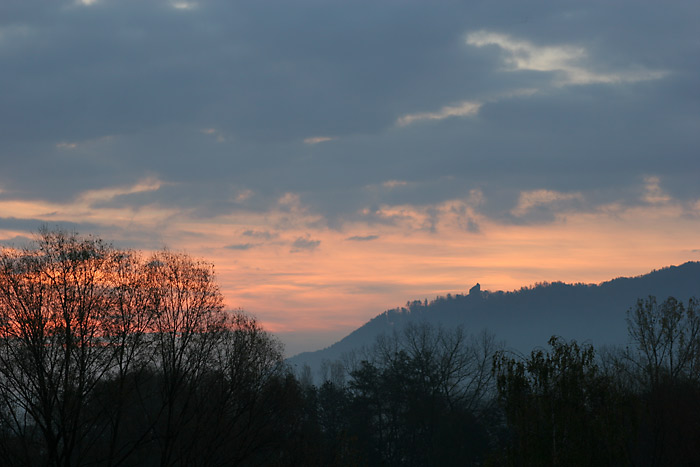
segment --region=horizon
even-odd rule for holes
[[[596,282],[568,281],[544,281],[522,285],[518,287],[507,289],[494,289],[484,288],[482,284],[477,282],[460,291],[454,291],[431,296],[406,298],[403,302],[376,312],[364,322],[353,328],[342,330],[335,336],[328,336],[316,333],[303,334],[293,333],[286,335],[278,333],[272,333],[281,340],[285,347],[285,358],[291,358],[303,353],[312,352],[325,349],[338,342],[383,313],[404,307],[409,303],[426,300],[429,305],[440,298],[444,298],[450,295],[456,296],[463,295],[469,295],[469,290],[477,284],[481,286],[481,292],[492,293],[515,293],[525,289],[530,289],[541,286],[546,286],[558,283],[574,286],[580,285],[594,287],[620,279],[633,279],[668,269],[679,267],[692,263],[699,263],[699,261],[687,261],[682,263],[668,265],[650,270],[644,273],[636,275],[620,275]],[[296,349],[290,352],[289,348]],[[634,304],[630,303],[630,309]]]
[[[688,58],[699,56],[700,4],[642,2],[525,5],[520,2],[450,2],[286,1],[152,0],[31,0],[0,5],[0,82],[4,90],[0,99],[0,245],[23,244],[44,224],[96,235],[117,246],[151,252],[165,247],[213,262],[228,308],[246,310],[287,345],[287,355],[304,345],[316,349],[332,344],[383,311],[413,300],[463,292],[479,281],[483,289],[506,291],[546,281],[597,283],[699,260],[700,175],[700,62]]]

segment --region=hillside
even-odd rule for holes
[[[512,292],[495,291],[481,291],[477,284],[466,294],[435,298],[432,302],[422,301],[408,302],[406,306],[383,312],[333,345],[319,351],[302,353],[287,359],[288,363],[298,368],[308,363],[315,372],[324,360],[336,360],[348,351],[372,344],[378,335],[391,332],[410,322],[425,322],[446,327],[461,325],[472,332],[477,333],[485,329],[491,332],[509,348],[527,354],[533,347],[545,345],[550,336],[558,335],[564,338],[590,342],[596,347],[607,344],[622,345],[627,344],[626,312],[635,305],[637,300],[651,295],[661,299],[673,296],[684,301],[695,296],[700,297],[700,262],[688,262],[678,266],[671,266],[636,277],[615,279],[598,284],[568,284],[560,282],[539,284]]]

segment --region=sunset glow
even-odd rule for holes
[[[49,225],[69,221],[77,216],[101,226],[98,231],[108,239],[110,226],[127,222],[135,230],[158,229],[159,235],[146,243],[153,249],[162,247],[189,252],[214,263],[228,307],[241,308],[256,315],[266,328],[283,336],[289,333],[318,333],[328,345],[385,309],[400,306],[407,300],[433,298],[438,295],[464,293],[478,281],[485,290],[511,290],[545,281],[596,283],[616,277],[639,275],[664,266],[700,259],[696,233],[700,227],[700,217],[694,206],[687,207],[658,195],[657,203],[630,208],[612,204],[589,212],[562,212],[547,224],[519,225],[500,223],[478,213],[464,201],[454,200],[435,206],[384,206],[381,213],[398,218],[391,226],[354,222],[337,229],[313,226],[320,220],[308,212],[291,193],[280,200],[280,205],[292,205],[295,216],[289,218],[289,212],[277,210],[263,214],[243,213],[203,220],[181,213],[154,208],[128,209],[93,209],[90,204],[124,194],[159,189],[159,183],[147,180],[133,187],[106,189],[82,194],[74,203],[56,204],[26,202],[1,202],[3,212],[29,212]],[[525,204],[562,197],[541,192],[521,195],[517,209],[523,210]],[[458,206],[467,209],[480,228],[475,233],[463,228]],[[20,230],[2,230],[0,234],[7,239],[25,234]],[[427,228],[429,211],[440,213],[431,228]],[[113,241],[120,243],[119,229]]]

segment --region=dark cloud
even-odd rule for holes
[[[465,226],[466,230],[472,233],[479,233],[481,230],[479,224],[473,219],[470,218],[466,220],[466,224]]]
[[[248,243],[244,243],[246,244],[234,244],[225,246],[224,248],[234,250],[247,250],[253,248],[255,245]]]
[[[292,244],[291,252],[312,251],[319,247],[321,240],[313,240],[308,238],[298,237]]]
[[[700,7],[695,1],[669,5],[648,1],[566,3],[558,2],[398,2],[245,1],[201,0],[192,10],[177,10],[168,2],[102,0],[86,7],[69,0],[5,2],[0,7],[0,116],[0,197],[71,201],[82,192],[110,186],[129,186],[149,177],[164,182],[160,189],[119,195],[93,203],[94,208],[160,206],[188,209],[202,217],[241,211],[268,212],[288,192],[296,193],[311,212],[321,214],[328,226],[340,227],[346,219],[369,219],[379,206],[409,204],[425,206],[467,197],[473,188],[483,191],[485,202],[477,209],[489,216],[516,223],[524,220],[511,215],[522,192],[542,189],[582,193],[576,209],[587,209],[615,201],[637,204],[645,176],[658,176],[668,195],[687,201],[700,199],[700,187],[692,176],[700,170],[699,71],[700,44],[696,40]],[[560,63],[542,62],[516,71],[504,44],[468,45],[467,35],[482,30],[534,49],[549,47],[580,51]],[[568,65],[593,76],[621,76],[608,82],[566,82]],[[475,101],[482,105],[476,115],[444,117],[444,110]],[[529,222],[551,220],[553,206],[532,208]],[[321,144],[304,144],[305,138],[333,138]],[[635,74],[658,73],[653,79],[627,79]],[[407,114],[416,117],[410,125],[397,124]],[[381,184],[391,180],[408,182],[392,188]],[[466,220],[466,230],[479,231],[474,221]]]
[[[118,248],[127,248],[153,250],[164,248],[167,244],[160,233],[142,228],[138,228],[132,225],[102,224],[90,222],[75,222],[60,220],[51,222],[44,219],[18,218],[7,217],[0,219],[0,229],[27,232],[28,236],[17,236],[15,240],[4,240],[5,243],[15,241],[16,245],[22,245],[25,238],[31,238],[43,228],[51,230],[61,230],[83,234],[93,234],[109,240],[116,239],[114,245]]]
[[[270,240],[278,237],[278,234],[272,232],[266,231],[251,230],[247,230],[242,233],[242,235],[258,239],[266,240]]]
[[[351,241],[357,241],[362,242],[375,240],[379,238],[379,235],[369,235],[365,236],[352,236],[347,238],[346,240]]]
[[[6,217],[0,219],[0,229],[15,230],[19,230],[36,233],[43,228],[64,230],[74,232],[93,232],[104,227],[96,223],[82,222],[74,222],[64,221],[48,222],[42,219],[22,218]]]

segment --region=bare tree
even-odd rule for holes
[[[395,465],[423,465],[434,462],[443,465],[462,465],[477,461],[487,442],[483,419],[490,411],[490,391],[494,390],[494,378],[491,369],[494,354],[498,349],[493,337],[485,333],[478,337],[469,336],[462,328],[447,330],[425,324],[411,324],[389,336],[380,336],[364,361],[351,372],[349,386],[351,402],[351,423],[369,457],[368,462]]]
[[[279,432],[273,428],[279,425],[281,413],[276,413],[279,394],[268,389],[284,378],[283,354],[281,344],[261,328],[255,319],[241,312],[228,313],[223,331],[211,356],[212,369],[206,387],[210,389],[201,395],[198,413],[201,431],[205,433],[203,447],[191,451],[206,453],[204,457],[196,460],[199,465],[211,465],[217,463],[224,465],[236,465],[242,463],[261,450],[278,441]]]
[[[114,364],[99,393],[94,408],[104,426],[100,432],[107,445],[94,452],[93,459],[111,465],[118,465],[132,455],[143,443],[153,426],[147,423],[137,426],[126,423],[136,411],[143,413],[147,402],[141,397],[152,377],[148,369],[153,360],[153,348],[151,339],[157,301],[157,288],[141,255],[133,251],[120,251],[115,253],[110,277],[112,310],[105,322],[107,345],[114,349]]]
[[[253,319],[241,312],[224,312],[222,295],[216,283],[213,266],[182,253],[160,251],[145,259],[137,252],[116,249],[97,238],[59,231],[41,230],[33,244],[25,248],[0,249],[0,453],[3,464],[64,466],[89,463],[114,466],[122,464],[201,465],[240,463],[280,443],[286,391],[297,387],[286,380],[281,345]]]
[[[209,361],[224,329],[223,297],[216,283],[212,264],[201,261],[197,261],[186,255],[165,250],[154,254],[147,263],[148,277],[154,291],[154,314],[152,328],[152,337],[154,345],[153,362],[157,371],[162,375],[160,409],[151,415],[156,423],[154,439],[160,447],[160,465],[170,465],[177,452],[176,445],[180,440],[182,428],[191,420],[195,411],[193,395],[198,384],[207,373]]]
[[[400,331],[389,336],[385,335],[379,337],[372,351],[373,360],[381,365],[385,365],[400,357],[404,353],[410,360],[416,376],[429,392],[444,395],[451,402],[465,407],[470,410],[476,410],[486,399],[493,387],[493,375],[491,369],[494,354],[501,348],[491,333],[484,331],[477,335],[470,335],[461,327],[448,330],[425,323],[419,324],[410,323]]]
[[[697,312],[695,300],[691,299],[686,306],[671,296],[659,305],[654,296],[643,300],[638,300],[636,307],[628,312],[628,332],[637,349],[627,352],[628,361],[637,369],[636,374],[643,375],[644,382],[653,387],[658,386],[664,378],[675,380],[682,378],[697,379],[700,362],[700,317]]]
[[[47,463],[54,465],[69,465],[82,455],[83,440],[90,434],[89,426],[91,421],[83,411],[85,401],[90,399],[98,381],[111,370],[115,362],[115,351],[107,342],[108,331],[104,326],[113,310],[109,282],[115,251],[99,239],[91,237],[83,238],[61,231],[42,230],[38,236],[34,248],[15,249],[5,248],[0,255],[0,389],[9,418],[8,423],[19,437],[26,440],[27,430],[37,428],[45,443]],[[26,453],[30,458],[35,455],[26,446]]]

